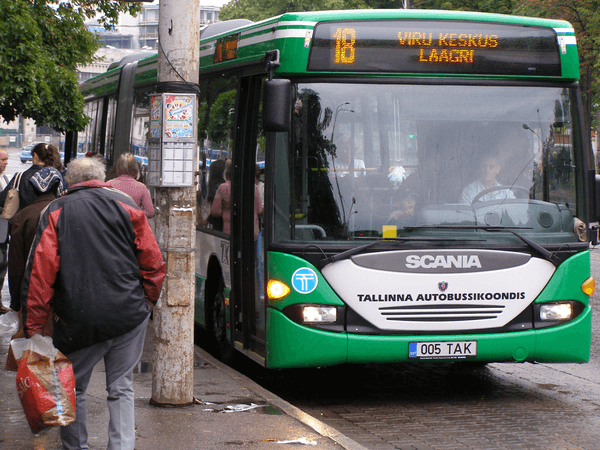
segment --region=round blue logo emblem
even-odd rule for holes
[[[298,292],[302,294],[307,294],[313,292],[316,288],[318,284],[318,277],[314,270],[305,267],[300,269],[296,270],[292,276],[292,285],[294,289]]]

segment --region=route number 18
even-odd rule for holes
[[[334,63],[351,64],[355,62],[355,52],[356,30],[353,28],[337,28],[335,33],[333,34],[333,38],[335,38],[335,50]]]

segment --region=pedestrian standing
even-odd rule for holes
[[[157,302],[165,275],[165,266],[162,255],[145,215],[130,197],[104,183],[106,167],[100,158],[77,158],[67,165],[68,193],[49,204],[42,214],[36,235],[30,251],[21,294],[25,336],[39,335],[51,312],[54,318],[53,343],[72,362],[76,383],[76,420],[60,430],[63,449],[87,449],[86,406],[86,391],[94,366],[104,359],[109,417],[108,436],[108,449],[134,449],[135,437],[133,371],[142,354],[146,329],[152,306]]]
[[[8,259],[8,247],[9,231],[8,220],[0,218],[0,242],[0,315],[6,313],[10,310],[3,305],[1,298],[1,291],[3,287],[7,271]],[[8,164],[9,156],[7,150],[3,148],[0,148],[0,190],[4,190],[8,184],[9,180],[5,173],[6,168]]]
[[[33,202],[38,197],[29,180],[33,175],[45,167],[53,167],[55,163],[55,159],[54,152],[56,147],[49,144],[39,143],[31,150],[32,158],[32,166],[22,173],[19,188],[19,211]],[[0,194],[0,207],[4,207],[7,194],[14,184],[16,179],[16,174]]]
[[[29,250],[36,234],[41,212],[49,203],[62,195],[66,188],[66,183],[57,169],[53,167],[45,167],[32,176],[29,180],[38,196],[34,202],[17,213],[13,218],[10,233],[10,240],[8,264],[8,280],[11,299],[11,309],[19,313],[19,329],[12,339],[23,337],[22,318],[20,296],[21,287]],[[48,325],[42,334],[51,336],[52,322],[48,321]]]
[[[147,218],[154,217],[154,211],[151,199],[147,187],[142,183],[138,181],[140,174],[139,165],[134,155],[130,153],[124,153],[119,158],[115,166],[117,177],[107,182],[108,185],[129,195],[143,211]]]

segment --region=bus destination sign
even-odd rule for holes
[[[237,54],[239,38],[239,34],[218,39],[215,46],[214,56],[213,63],[217,63],[229,61],[233,60],[237,58]]]
[[[380,21],[322,22],[316,25],[308,65],[308,71],[383,72],[499,75],[561,76],[558,40],[554,30],[548,28],[479,22],[410,20],[382,20]]]

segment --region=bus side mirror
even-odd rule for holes
[[[291,105],[291,81],[286,79],[274,79],[272,80],[265,80],[263,88],[264,92],[263,101],[263,108],[262,115],[263,127],[266,132],[275,132],[288,131],[290,127]]]

